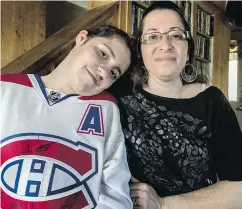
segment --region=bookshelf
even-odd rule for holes
[[[214,17],[203,9],[201,6],[197,5],[197,11],[196,9],[197,14],[196,25],[196,30],[195,51],[195,65],[198,70],[198,74],[199,73],[205,74],[208,77],[211,84],[212,84],[212,51],[213,35],[213,31]]]
[[[191,32],[195,43],[195,54],[193,62],[198,71],[198,74],[203,73],[208,77],[211,84],[216,86],[222,90],[227,96],[228,92],[228,71],[229,53],[230,31],[230,25],[225,15],[225,12],[215,5],[208,1],[197,1],[188,0],[184,1],[172,1],[180,7],[184,14],[185,19],[187,20],[191,28]],[[151,1],[119,1],[119,5],[117,18],[115,25],[123,30],[133,37],[135,36],[138,27],[144,10],[153,2]],[[104,4],[104,1],[89,1],[89,9],[95,8]],[[105,3],[109,3],[113,1],[105,1]]]

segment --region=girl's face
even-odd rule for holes
[[[141,44],[141,51],[144,64],[147,69],[149,73],[149,79],[153,77],[154,78],[159,80],[166,81],[177,79],[180,75],[181,70],[185,67],[186,62],[188,59],[188,41],[181,37],[184,33],[185,28],[184,27],[179,16],[175,11],[166,9],[158,9],[149,13],[144,19],[143,25],[142,38],[150,39],[157,39],[156,41],[152,41]],[[160,40],[156,38],[162,33],[167,33],[162,35],[162,39]]]
[[[106,38],[104,37],[96,37],[89,39],[87,33],[81,32],[76,39],[76,45],[72,52],[71,58],[73,59],[72,66],[73,71],[69,72],[72,79],[71,87],[75,93],[80,94],[84,96],[88,96],[95,95],[100,93],[112,85],[128,68],[131,62],[131,55],[130,51],[126,45],[124,41],[116,36]]]

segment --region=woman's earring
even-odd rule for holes
[[[188,63],[188,65],[187,63],[185,67],[181,72],[181,76],[184,81],[188,83],[190,83],[196,80],[197,76],[197,71],[196,67],[192,64]]]

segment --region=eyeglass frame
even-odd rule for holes
[[[163,38],[163,35],[166,35],[166,37],[169,41],[171,39],[169,39],[167,34],[168,34],[172,31],[179,31],[183,32],[186,37],[185,39],[180,39],[183,40],[189,40],[191,37],[190,31],[186,30],[177,29],[173,29],[166,32],[162,33],[158,32],[160,31],[148,33],[141,36],[140,36],[139,40],[140,38],[140,43],[143,44],[153,44],[151,43],[144,43],[143,37],[144,35],[153,34],[160,34],[160,38],[161,37],[159,40],[160,42]]]

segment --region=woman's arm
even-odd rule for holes
[[[133,208],[138,209],[242,209],[242,181],[221,181],[213,185],[191,192],[178,195],[163,197],[159,197],[153,188],[147,184],[142,183],[135,179],[130,187],[131,191],[131,198],[138,204]]]
[[[213,185],[200,189],[196,191],[178,195],[171,196],[163,198],[160,198],[161,209],[242,209],[242,182],[221,181]]]

